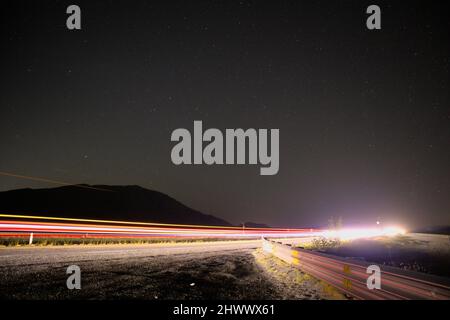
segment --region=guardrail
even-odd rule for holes
[[[440,300],[446,300],[450,299],[450,279],[404,270],[383,265],[379,266],[381,273],[380,272],[381,285],[380,289],[369,289],[367,282],[372,273],[367,269],[371,264],[359,260],[342,258],[322,253],[314,252],[299,248],[294,248],[290,245],[275,241],[262,238],[262,245],[265,252],[270,253],[288,263],[297,267],[306,273],[335,287],[341,291],[357,299],[370,300],[421,300],[425,299]]]

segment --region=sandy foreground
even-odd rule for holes
[[[342,295],[323,283],[314,279],[274,257],[263,254],[258,240],[248,241],[157,245],[88,246],[21,248],[8,248],[0,249],[0,299],[188,299],[345,299]],[[67,266],[76,264],[81,268],[81,290],[69,290],[66,285],[67,275]]]

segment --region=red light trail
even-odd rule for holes
[[[156,223],[135,222],[100,220],[48,217],[0,214],[1,218],[13,218],[16,220],[0,220],[0,237],[8,237],[32,233],[37,234],[56,235],[76,237],[92,236],[109,238],[114,237],[183,237],[190,238],[194,237],[241,238],[251,238],[267,236],[274,237],[302,237],[319,235],[322,230],[311,229],[258,228],[230,227],[195,225],[166,224]],[[45,222],[45,220],[56,220],[60,222]]]

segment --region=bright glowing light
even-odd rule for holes
[[[383,229],[383,231],[384,235],[389,236],[394,236],[404,234],[406,233],[406,230],[403,229],[398,227],[387,227]]]
[[[18,218],[23,220],[0,220],[0,237],[6,236],[10,233],[24,233],[61,234],[73,236],[80,235],[106,237],[116,236],[121,237],[227,237],[235,238],[276,237],[317,237],[336,238],[344,240],[382,236],[392,236],[405,233],[403,229],[397,227],[375,228],[361,228],[334,230],[304,229],[262,228],[250,228],[195,225],[153,223],[84,219],[53,217],[30,216],[20,215],[0,214],[0,218]],[[47,220],[52,222],[43,222]]]
[[[356,228],[336,230],[328,230],[324,231],[322,235],[327,238],[335,238],[343,240],[347,240],[378,237],[381,236],[394,236],[404,234],[407,232],[403,229],[398,227],[390,226],[391,227],[379,228]]]

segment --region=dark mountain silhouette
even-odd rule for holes
[[[423,233],[437,234],[450,235],[450,226],[428,226],[430,227],[419,228],[412,231],[412,232]]]
[[[31,215],[39,215],[76,218],[114,220],[152,222],[186,224],[196,224],[226,226],[232,225],[224,220],[192,209],[163,193],[146,189],[138,186],[73,185],[55,188],[43,189],[22,189],[0,192],[0,212]]]
[[[244,225],[244,227],[251,228],[272,228],[269,225],[262,223],[249,222],[245,222]],[[242,224],[237,225],[240,227],[242,227]]]

